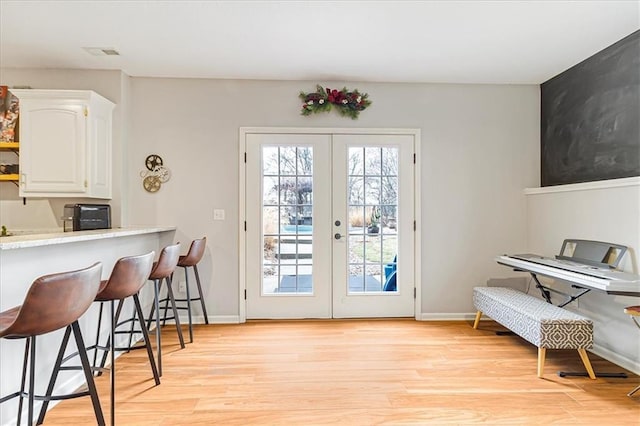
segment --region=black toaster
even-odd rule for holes
[[[63,227],[65,232],[70,231],[76,231],[102,229],[111,229],[111,220],[110,205],[104,204],[67,204],[64,206]]]

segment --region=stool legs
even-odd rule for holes
[[[6,396],[0,399],[0,403],[5,402],[15,397],[18,397],[17,425],[21,424],[22,411],[23,407],[23,401],[25,394],[26,381],[27,371],[28,371],[30,379],[30,390],[28,394],[28,420],[29,424],[33,424],[33,407],[35,398],[33,393],[34,389],[35,367],[34,357],[35,355],[35,336],[25,338],[25,348],[23,360],[23,364],[20,390],[12,394]]]
[[[65,333],[52,374],[40,412],[37,424],[43,424],[49,400],[60,399],[52,395],[53,389],[59,372],[65,368],[61,366],[71,332],[73,332],[86,381],[88,389],[86,392],[79,392],[76,396],[89,395],[91,399],[98,426],[105,426],[105,422],[93,376],[93,372],[90,365],[81,331],[77,320],[66,328]],[[33,400],[30,399],[29,416],[32,417],[33,405]],[[31,386],[30,398],[33,398],[33,381]],[[35,355],[35,346],[32,341],[32,355]],[[30,374],[32,380],[34,379],[33,370]],[[72,396],[65,396],[64,399]],[[34,367],[32,358],[32,368]]]
[[[120,332],[129,335],[129,344],[125,347],[115,347],[111,348],[111,352],[116,351],[129,351],[132,347],[132,335],[139,330],[133,330],[136,320],[140,328],[139,332],[142,333],[145,347],[156,385],[160,385],[160,381],[157,366],[153,353],[148,329],[144,319],[140,301],[138,293],[132,296],[134,305],[134,312],[133,317],[125,322],[132,321],[132,330]],[[110,348],[110,341],[115,342],[115,334],[120,333],[116,331],[119,325],[124,325],[118,323],[125,300],[121,298],[116,309],[113,321],[115,325],[113,333],[106,345]],[[102,357],[100,368],[104,368],[108,353],[105,350]]]
[[[97,361],[99,346],[101,328],[103,309],[103,303],[99,303],[98,322],[96,331],[95,346],[93,353],[93,362],[92,364],[94,367],[97,366]],[[104,367],[105,361],[104,356],[100,367]],[[100,375],[100,372],[97,373]]]
[[[35,336],[27,339],[27,347],[31,346],[30,347],[29,360],[30,358],[29,373],[30,388],[28,398],[28,420],[30,425],[33,424],[34,405],[34,401],[35,395],[34,396],[35,366],[36,344],[36,340]],[[19,414],[22,410],[22,396],[24,391],[25,383],[25,377],[26,369],[23,373],[23,376],[21,388],[21,395],[19,403]],[[17,423],[20,424],[20,418]],[[25,357],[27,352],[25,351]]]
[[[141,328],[144,339],[146,343],[146,348],[149,360],[151,365],[152,371],[156,385],[160,384],[159,372],[154,358],[149,336],[148,329],[145,327],[143,313],[138,294],[133,295],[134,303]]]
[[[192,299],[190,293],[189,275],[188,270],[190,266],[181,266],[184,268],[186,297],[185,299],[174,299],[178,302],[186,302],[186,309],[188,314],[189,330],[189,342],[193,343],[193,324],[191,306],[191,301],[200,301],[201,308],[204,316],[205,324],[209,324],[208,316],[205,304],[197,265],[193,265],[194,274],[196,281],[198,296]],[[178,309],[185,309],[185,307],[183,306]],[[165,317],[166,315],[166,307],[165,309]]]
[[[93,377],[93,375],[86,351],[83,349],[79,349],[81,361],[89,390],[89,392],[96,417],[99,425],[105,425],[103,414],[100,404],[97,391]],[[78,348],[85,348],[84,343],[78,321],[74,321],[71,325]]]
[[[49,384],[46,391],[46,396],[51,396],[53,391],[54,386],[62,363],[63,358],[68,342],[71,332],[71,327],[69,326],[65,329],[65,333],[62,341],[60,347],[52,372]],[[46,413],[49,401],[45,400],[42,405],[40,413],[37,424],[42,424]]]
[[[151,321],[155,319],[156,327],[155,332],[156,336],[158,367],[160,376],[162,376],[161,343],[160,320],[160,292],[162,283],[162,279],[154,279],[154,302],[147,320],[147,328],[150,328]],[[174,319],[176,327],[181,348],[185,348],[185,344],[177,311],[176,302],[173,292],[171,278],[168,276],[164,278],[167,284],[167,304],[170,300],[174,315]],[[166,308],[165,310],[165,320],[166,318]]]
[[[192,266],[194,270],[194,274],[196,278],[196,282],[199,294],[198,297],[200,301],[202,310],[204,316],[205,322],[205,324],[209,324],[208,315],[207,313],[202,290],[200,278],[198,270],[197,265]]]
[[[115,301],[111,299],[110,304],[110,341],[109,350],[111,359],[110,360],[110,422],[111,426],[115,426],[115,330],[116,324],[115,311],[114,307]],[[119,302],[123,302],[122,300]]]
[[[185,283],[186,297],[187,309],[189,329],[189,342],[193,344],[193,324],[191,308],[191,300],[188,275],[188,269],[189,268],[185,267]]]
[[[23,402],[23,398],[26,381],[26,376],[28,365],[28,361],[30,352],[29,347],[30,349],[31,338],[27,338],[25,342],[25,349],[23,363],[23,372],[21,382],[20,392],[18,394],[19,398],[18,415],[17,420],[17,424],[20,425],[21,421],[21,417]],[[29,420],[32,424],[33,421],[32,416]]]
[[[183,336],[181,326],[179,319],[178,312],[176,305],[176,301],[173,293],[171,277],[169,276],[165,278],[167,285],[167,293],[169,298],[171,302],[171,306],[174,314],[174,319],[177,330],[181,348],[185,348],[185,345]],[[158,315],[159,317],[159,310]]]
[[[161,346],[161,333],[160,329],[159,306],[159,288],[160,284],[158,279],[153,280],[154,284],[154,304],[152,310],[152,312],[149,317],[147,325],[147,328],[149,328],[151,319],[153,318],[153,308],[155,308],[156,313],[155,317],[156,327],[155,329],[157,350],[157,358],[159,375],[162,376],[162,369]]]
[[[198,297],[192,299],[190,296],[188,272],[188,267],[183,267],[185,272],[186,292],[186,298],[189,321],[190,342],[193,343],[193,331],[192,320],[191,305],[191,301],[199,299],[205,322],[205,324],[209,324],[208,316],[205,305],[201,283],[198,270],[197,265],[193,265],[193,269],[198,293]]]

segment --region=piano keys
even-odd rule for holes
[[[600,291],[613,295],[640,296],[640,275],[630,273],[607,267],[601,267],[569,260],[548,258],[533,254],[519,254],[514,255],[503,255],[496,258],[497,263],[514,268],[516,270],[529,272],[533,275],[537,274],[567,282],[574,286],[587,289]]]

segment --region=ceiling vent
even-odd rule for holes
[[[115,49],[110,47],[83,47],[84,50],[90,54],[94,56],[120,56],[119,52]]]

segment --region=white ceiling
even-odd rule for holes
[[[640,1],[235,1],[18,1],[0,0],[0,66],[14,68],[120,69],[130,76],[336,81],[489,83],[541,83],[583,60],[640,28]],[[82,47],[114,47],[122,56],[91,56]]]

